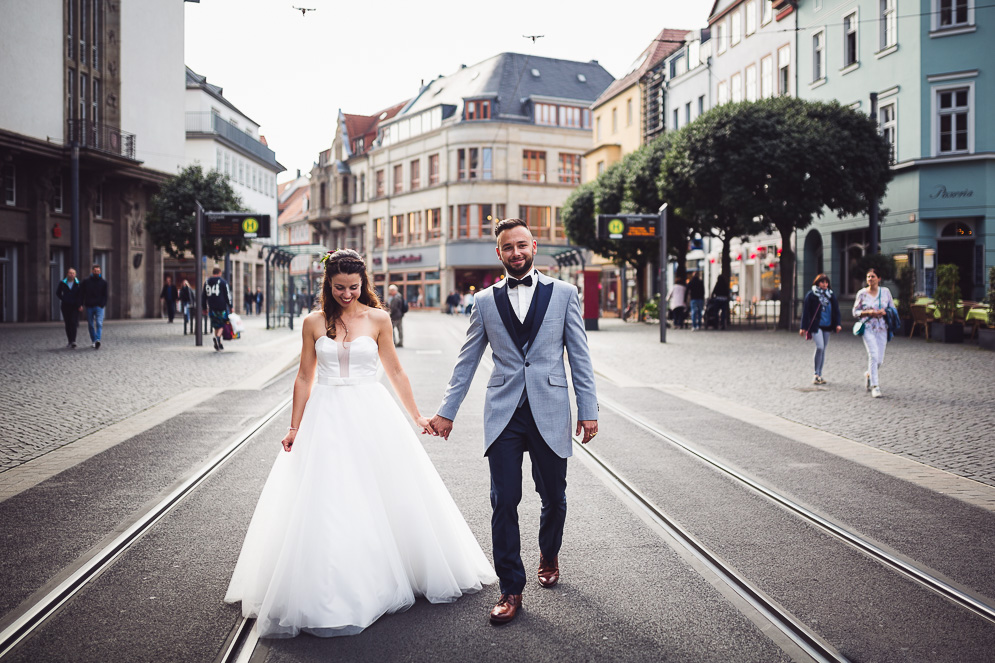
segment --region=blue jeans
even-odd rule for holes
[[[104,307],[86,307],[86,313],[89,333],[92,343],[100,342],[104,315]]]
[[[825,353],[829,338],[830,333],[819,328],[812,331],[812,337],[815,343],[814,364],[814,374],[822,377],[822,374],[825,358]]]
[[[702,324],[702,315],[704,304],[704,299],[690,299],[690,305],[692,324],[692,329],[700,329]]]

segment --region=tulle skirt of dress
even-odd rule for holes
[[[434,603],[450,602],[497,580],[495,573],[408,422],[383,385],[371,382],[342,386],[314,385],[291,453],[281,451],[262,491],[224,601],[242,603],[243,616],[257,618],[257,631],[261,637],[293,637],[303,630],[323,637],[357,634],[384,614],[408,609],[419,595]]]

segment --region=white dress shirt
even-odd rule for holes
[[[534,267],[531,273],[522,276],[532,276],[532,286],[520,285],[515,288],[508,288],[508,293],[510,302],[513,309],[520,322],[524,322],[533,298],[538,283],[539,273]],[[506,273],[506,278],[511,276]]]

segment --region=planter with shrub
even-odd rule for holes
[[[959,271],[957,266],[952,264],[939,265],[937,272],[937,285],[934,295],[934,302],[939,314],[938,320],[930,323],[930,334],[933,340],[945,343],[963,343],[963,324],[955,323],[953,319],[960,299],[959,286]]]
[[[995,351],[995,265],[989,269],[988,276],[988,289],[985,302],[988,307],[987,323],[987,327],[978,329],[978,341],[979,347],[991,351]]]

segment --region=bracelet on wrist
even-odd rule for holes
[[[299,429],[296,427],[288,427],[288,431],[295,431]]]

